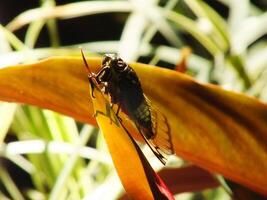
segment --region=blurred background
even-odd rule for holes
[[[83,47],[87,55],[102,55],[106,53],[116,53],[125,60],[129,62],[137,61],[180,71],[189,75],[201,82],[217,84],[226,89],[238,91],[258,98],[267,102],[267,0],[209,0],[205,1],[197,0],[115,0],[97,1],[45,0],[0,0],[0,67],[30,62],[52,56],[68,56],[81,57],[79,47]],[[48,110],[43,110],[36,107],[0,102],[0,199],[88,199],[125,199],[124,192],[111,161],[103,139],[97,128],[77,122],[73,119]],[[226,200],[231,198],[223,186],[199,191],[190,191],[176,195],[176,200]],[[169,166],[182,166],[188,163],[180,159],[171,159]],[[77,146],[81,147],[79,151],[75,150]],[[159,168],[156,163],[154,167]]]

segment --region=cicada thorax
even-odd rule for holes
[[[136,74],[133,70],[128,64],[125,69],[122,73],[120,73],[118,89],[119,88],[121,94],[119,95],[121,98],[120,100],[121,108],[130,118],[135,123],[138,128],[138,129],[142,129],[142,133],[145,133],[145,137],[149,139],[153,137],[152,123],[151,118],[150,110],[145,98],[143,92],[140,82]]]
[[[124,113],[128,115],[130,119],[134,122],[139,129],[142,129],[142,132],[145,133],[145,137],[149,139],[153,137],[153,134],[151,116],[149,106],[147,103],[142,90],[141,85],[135,72],[127,64],[127,68],[122,72],[119,75],[116,89],[111,89],[112,90],[118,90],[112,94],[111,91],[111,100],[116,100],[112,103],[118,103]],[[113,88],[113,84],[112,86],[111,88]],[[114,102],[117,101],[119,102]]]
[[[102,66],[102,73],[101,70],[98,74],[99,81],[105,82],[105,93],[108,93],[110,95],[112,104],[117,104],[120,108],[136,125],[138,129],[142,129],[142,133],[145,133],[145,137],[148,139],[152,138],[153,136],[152,124],[150,110],[145,98],[143,92],[140,82],[136,74],[132,68],[121,59],[116,57],[112,57],[106,56],[103,61]]]

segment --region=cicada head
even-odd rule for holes
[[[102,67],[108,67],[112,69],[116,73],[122,72],[127,68],[127,64],[120,58],[115,54],[106,54],[102,62]]]

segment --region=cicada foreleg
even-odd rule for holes
[[[94,99],[95,98],[94,93],[94,84],[92,78],[94,78],[93,74],[92,76],[91,74],[90,76],[88,76],[89,83],[90,83],[91,91],[91,95]]]
[[[122,121],[122,120],[119,116],[120,107],[121,107],[119,103],[117,109],[117,110],[115,114],[117,118],[121,123]],[[110,106],[110,107],[113,111],[114,103],[111,103]],[[112,120],[110,120],[110,125],[112,122]]]

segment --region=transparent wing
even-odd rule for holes
[[[173,146],[170,131],[170,127],[168,123],[168,121],[165,115],[159,111],[159,109],[155,107],[147,97],[145,97],[146,99],[147,104],[149,105],[149,109],[151,117],[152,125],[152,130],[153,134],[147,132],[151,130],[149,130],[137,124],[136,125],[139,131],[148,145],[159,160],[164,164],[166,163],[166,159],[165,156],[168,155],[174,154]],[[153,135],[152,137],[148,137],[149,135]]]
[[[164,154],[169,155],[174,154],[173,146],[170,131],[170,127],[167,119],[165,115],[159,111],[159,109],[152,104],[148,98],[146,98],[147,101],[149,105],[150,109],[151,116],[153,128],[153,132],[154,134],[153,138],[152,138],[148,140],[154,144],[154,145],[158,147],[159,151]]]

